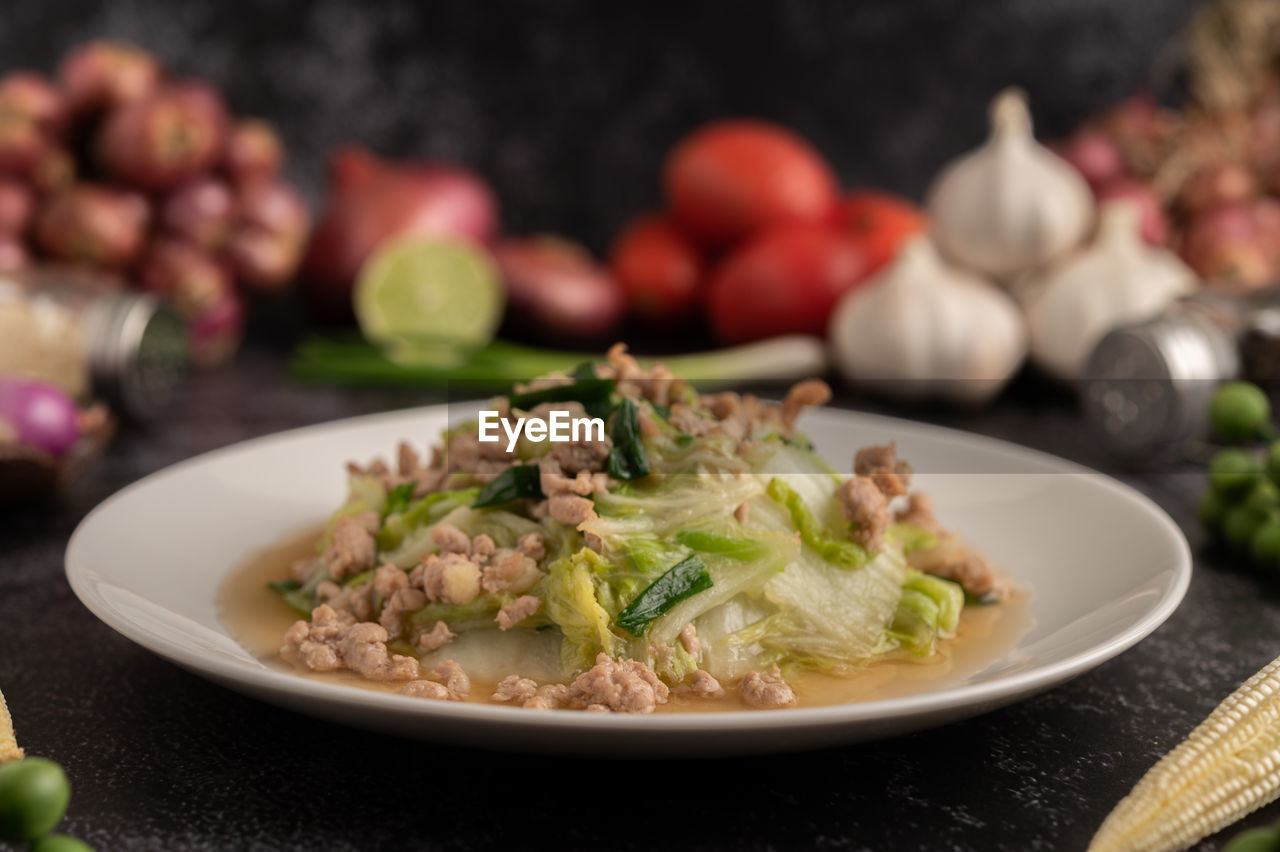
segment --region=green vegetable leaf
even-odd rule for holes
[[[544,497],[540,483],[540,470],[537,464],[527,464],[510,466],[483,487],[473,504],[473,508],[485,508],[505,504],[515,500],[525,498],[540,499]]]
[[[627,480],[639,479],[648,475],[650,471],[649,463],[640,432],[638,408],[633,400],[624,399],[616,411],[612,434],[613,445],[608,458],[608,470],[610,475],[616,479]]]
[[[416,486],[416,480],[395,486],[388,492],[387,499],[382,511],[382,520],[385,521],[388,516],[403,512],[408,508],[412,500],[414,490]]]
[[[907,523],[896,523],[889,526],[886,538],[901,543],[904,553],[908,554],[916,550],[924,550],[936,546],[938,542],[937,536],[930,532],[916,525]]]
[[[719,555],[738,561],[753,561],[765,558],[771,551],[767,545],[752,539],[727,537],[696,530],[679,530],[674,538],[678,543],[696,551]]]
[[[694,554],[676,564],[636,597],[617,617],[617,625],[637,637],[642,635],[645,629],[652,621],[668,611],[679,602],[714,586],[709,572],[700,559]]]
[[[768,496],[786,508],[795,527],[799,532],[803,542],[827,561],[846,568],[858,568],[866,564],[870,556],[866,549],[854,542],[840,540],[825,534],[816,518],[797,493],[781,479],[773,478],[766,489]]]
[[[576,401],[584,404],[608,398],[614,389],[615,383],[613,379],[592,377],[579,378],[570,384],[557,385],[519,394],[514,393],[509,396],[510,407],[527,411],[543,403]]]
[[[309,617],[313,608],[313,593],[304,590],[302,584],[294,580],[284,580],[267,583],[270,589],[280,595],[284,602],[301,615]]]

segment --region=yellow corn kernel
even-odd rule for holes
[[[1280,796],[1280,657],[1255,674],[1223,702],[1172,751],[1151,768],[1105,820],[1089,846],[1089,852],[1122,852],[1127,849],[1160,852],[1186,849],[1204,837],[1213,834]]]
[[[0,765],[23,758],[24,754],[22,749],[18,747],[11,717],[2,693],[0,693]]]

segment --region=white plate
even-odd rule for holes
[[[435,439],[450,413],[442,406],[346,420],[264,437],[188,460],[125,488],[93,511],[74,533],[65,556],[68,579],[79,598],[103,621],[137,643],[201,675],[272,703],[342,723],[428,739],[527,750],[659,754],[768,752],[877,738],[974,715],[1056,685],[1126,650],[1160,625],[1177,608],[1190,579],[1189,547],[1176,525],[1147,498],[1101,474],[1025,448],[944,429],[838,410],[811,411],[802,425],[824,457],[843,464],[858,446],[894,439],[918,472],[918,484],[933,494],[940,516],[1031,590],[1035,625],[1008,654],[963,682],[930,693],[853,704],[774,711],[633,715],[527,711],[510,707],[428,701],[322,681],[267,667],[233,640],[217,617],[216,594],[228,571],[283,536],[325,518],[344,496],[343,461],[388,454],[401,438]],[[473,409],[454,406],[454,420]]]

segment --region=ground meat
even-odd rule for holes
[[[554,683],[542,685],[538,687],[534,696],[524,702],[522,706],[526,709],[544,710],[559,709],[567,706],[570,702],[570,688],[563,684]]]
[[[733,515],[736,520],[742,524],[746,524],[750,511],[750,501],[744,501],[735,508]]]
[[[522,704],[534,698],[538,689],[538,684],[534,680],[513,675],[508,676],[498,683],[496,690],[491,697],[494,701],[505,702],[517,702]]]
[[[296,666],[318,671],[348,669],[372,680],[387,681],[415,679],[419,673],[419,664],[415,658],[389,654],[385,643],[388,638],[387,631],[379,624],[357,621],[350,614],[338,612],[326,604],[322,604],[313,610],[311,623],[300,619],[289,628],[280,651],[282,657]]]
[[[491,594],[506,591],[519,594],[528,590],[541,578],[542,573],[538,568],[535,560],[521,549],[502,548],[494,552],[482,568],[481,588]]]
[[[421,653],[430,653],[442,647],[456,637],[444,621],[438,620],[430,631],[423,632],[416,641],[416,646]]]
[[[320,564],[320,560],[313,556],[298,559],[293,562],[290,567],[290,574],[293,579],[300,583],[306,583]]]
[[[685,690],[692,695],[703,698],[721,698],[725,693],[724,689],[716,678],[706,671],[700,669],[694,671],[689,677],[688,682],[685,686]]]
[[[464,606],[474,600],[480,593],[481,568],[468,557],[459,553],[427,554],[420,563],[421,571],[418,575],[411,574],[411,581],[420,577],[421,587],[429,600]]]
[[[945,533],[935,516],[932,498],[922,492],[916,491],[909,496],[907,507],[896,514],[895,522],[914,525],[936,535]]]
[[[542,599],[532,595],[523,595],[500,609],[495,619],[503,632],[536,613],[542,604]]]
[[[719,421],[705,415],[695,408],[681,403],[676,403],[671,406],[668,422],[681,432],[695,436],[707,435],[713,431],[722,432]]]
[[[782,424],[786,431],[792,431],[798,418],[805,408],[824,405],[831,399],[832,393],[830,388],[825,382],[815,379],[809,379],[793,385],[789,390],[782,403],[780,417]]]
[[[763,673],[753,671],[748,673],[739,684],[739,691],[742,701],[749,706],[758,709],[768,709],[794,706],[798,702],[795,693],[782,677],[776,662],[769,672]]]
[[[470,694],[471,686],[471,680],[460,664],[450,658],[436,665],[434,671],[444,680],[444,684],[456,701],[466,697]]]
[[[886,445],[876,445],[865,447],[857,451],[854,460],[854,470],[857,475],[869,477],[883,493],[887,497],[891,498],[904,495],[908,492],[911,475],[911,468],[907,463],[896,458],[896,442],[891,442]]]
[[[582,524],[598,517],[594,509],[594,504],[590,499],[572,494],[560,494],[547,499],[547,512],[554,520],[567,526],[577,527]]]
[[[543,534],[538,532],[526,534],[519,539],[517,543],[517,549],[523,552],[536,562],[540,562],[546,557],[545,538]]]
[[[376,459],[365,467],[349,461],[347,469],[352,474],[374,478],[387,491],[405,483],[414,482],[414,497],[420,497],[439,489],[446,475],[446,472],[439,449],[433,449],[431,463],[422,465],[420,454],[410,445],[402,440],[397,447],[397,469],[393,472],[383,460]]]
[[[927,549],[914,551],[908,557],[909,563],[918,570],[959,583],[969,595],[974,597],[1001,600],[1007,597],[1010,591],[1005,580],[988,562],[968,548],[955,536],[944,536],[936,546]]]
[[[647,369],[640,366],[633,356],[628,354],[626,344],[619,342],[609,349],[606,355],[608,363],[596,367],[597,376],[616,379],[616,392],[625,397],[647,399],[657,405],[670,405],[672,400],[679,398],[686,386],[684,381],[676,376],[662,363]]]
[[[379,592],[383,597],[383,607],[379,620],[391,639],[399,638],[404,632],[403,613],[420,610],[428,602],[423,590],[409,587],[407,577],[404,572],[394,566],[383,566],[392,568],[403,581],[404,585],[398,586],[388,595]]]
[[[318,584],[316,591],[317,602],[327,604],[337,611],[349,614],[359,621],[368,621],[374,618],[373,593],[373,585],[367,582],[356,585],[341,586],[329,580]]]
[[[877,552],[881,549],[890,518],[888,503],[883,493],[868,477],[855,476],[843,481],[835,492],[841,504],[841,511],[844,518],[856,526],[850,536],[870,551]]]
[[[695,626],[690,622],[682,630],[679,635],[679,640],[685,651],[695,658],[699,657],[701,651],[700,640],[698,639]]]
[[[454,699],[445,685],[431,680],[414,680],[407,684],[400,690],[400,694],[413,697],[445,701]]]
[[[432,529],[430,535],[432,541],[441,553],[458,553],[466,555],[470,555],[473,541],[463,532],[455,526],[446,522],[439,522]]]
[[[601,705],[614,712],[651,713],[657,705],[666,703],[669,696],[669,689],[648,666],[634,660],[613,661],[607,654],[600,653],[595,666],[578,676],[569,687],[570,701],[575,706],[584,708],[594,705]]]
[[[369,511],[341,518],[337,521],[323,556],[331,578],[337,581],[373,568],[377,552],[375,536],[380,526],[380,519],[377,513]]]
[[[464,431],[453,436],[449,442],[446,452],[446,470],[451,473],[460,473],[485,476],[496,475],[520,460],[515,451],[507,452],[507,442],[503,436],[497,441],[480,442],[478,432]]]
[[[549,497],[566,494],[573,494],[584,496],[607,491],[609,484],[608,474],[581,469],[571,476],[565,473],[557,459],[549,455],[539,460],[540,476],[540,486],[544,494]]]

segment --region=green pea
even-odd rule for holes
[[[1198,504],[1197,511],[1199,519],[1204,528],[1211,532],[1218,532],[1224,516],[1227,506],[1220,494],[1211,489],[1205,491]]]
[[[86,843],[69,835],[53,834],[44,837],[34,843],[30,847],[30,852],[93,852],[92,848]]]
[[[1265,464],[1265,472],[1269,479],[1275,484],[1280,485],[1280,439],[1271,443],[1268,452]]]
[[[1210,405],[1210,422],[1213,434],[1221,440],[1231,442],[1244,442],[1258,437],[1260,431],[1270,420],[1270,402],[1265,393],[1254,384],[1242,381],[1232,381],[1224,384],[1217,389]]]
[[[1243,504],[1261,512],[1269,512],[1280,507],[1280,489],[1268,479],[1260,479],[1253,487],[1245,498]]]
[[[1257,528],[1250,540],[1250,550],[1257,564],[1262,567],[1280,570],[1280,520],[1269,519]]]
[[[1260,827],[1247,830],[1234,836],[1224,848],[1222,852],[1280,852],[1280,834],[1274,827]]]
[[[1253,536],[1267,519],[1267,515],[1244,505],[1239,505],[1228,508],[1224,516],[1222,529],[1224,537],[1230,546],[1239,550],[1247,550],[1250,546]]]
[[[43,758],[33,757],[0,766],[0,839],[16,841],[33,840],[47,834],[55,828],[65,812],[70,796],[70,786],[66,775],[57,763]]]
[[[1242,450],[1231,449],[1218,452],[1211,461],[1209,467],[1209,480],[1216,491],[1229,500],[1243,497],[1254,485],[1260,477],[1259,465],[1253,456]]]

